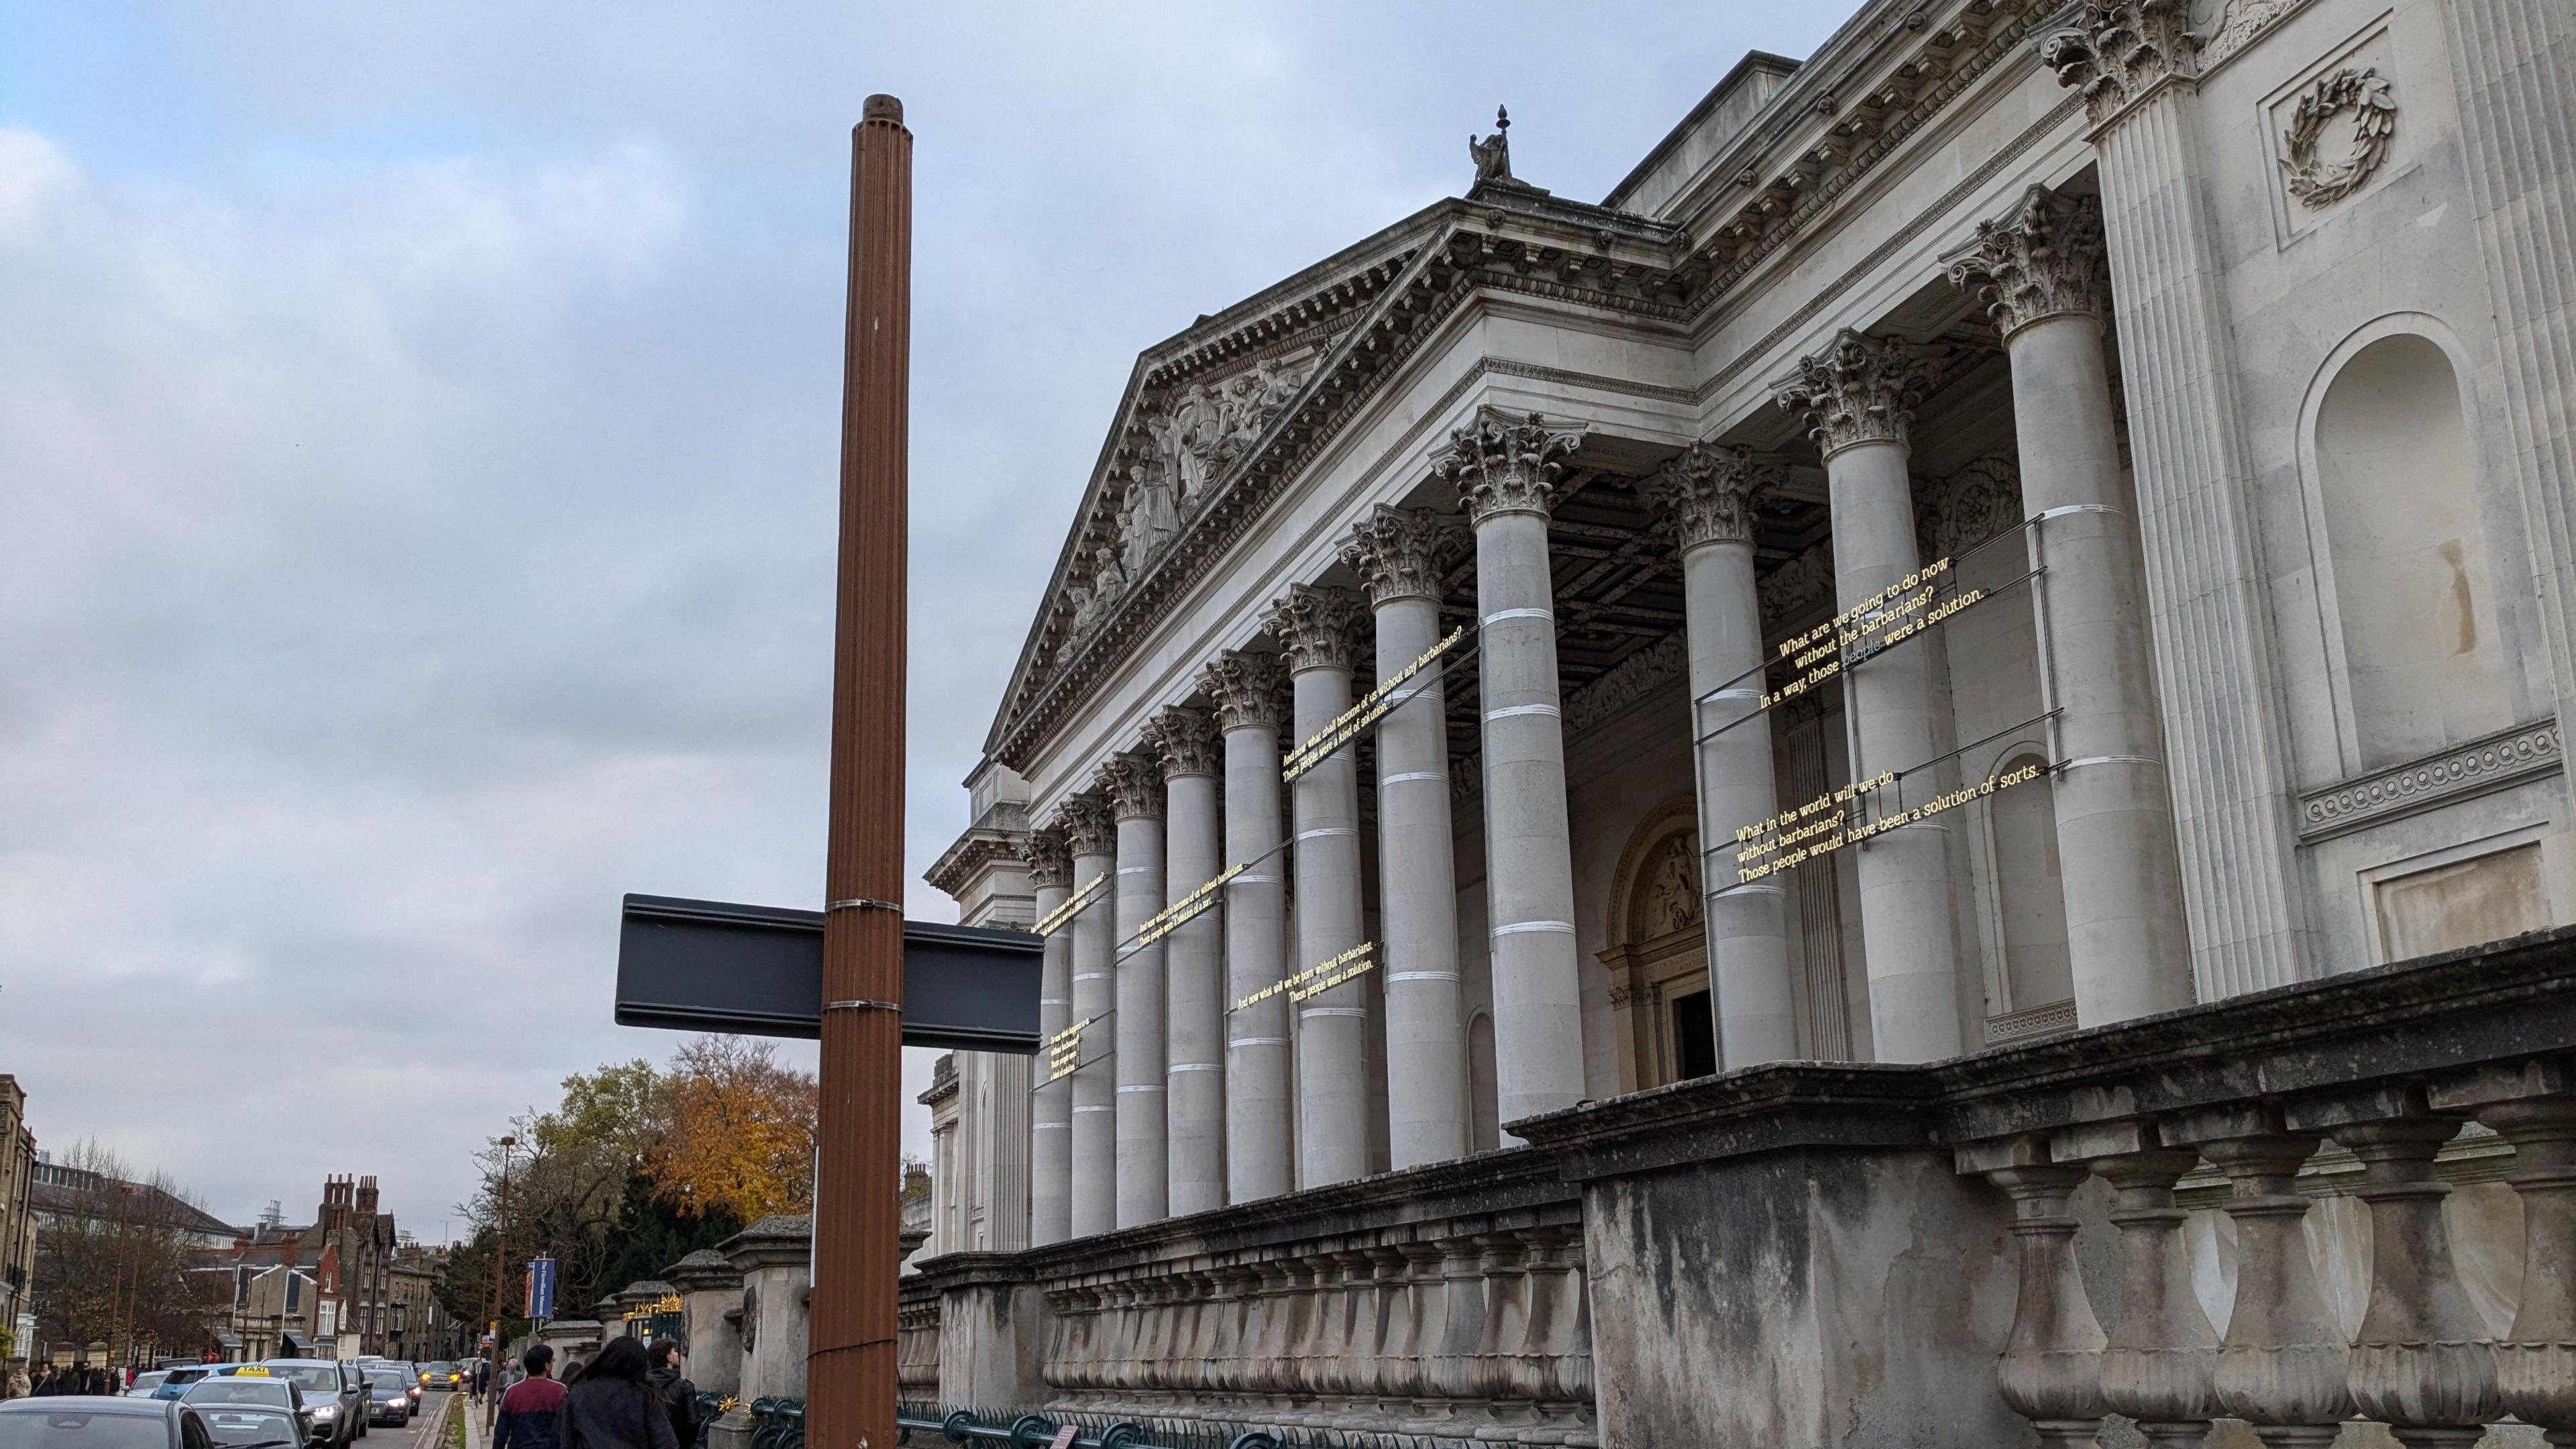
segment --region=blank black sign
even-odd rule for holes
[[[615,1007],[618,1024],[810,1039],[819,1037],[822,991],[823,913],[630,894],[624,898]],[[903,1043],[909,1046],[1031,1055],[1037,1051],[1042,940],[1024,932],[905,921]]]

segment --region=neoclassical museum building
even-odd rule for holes
[[[1513,172],[1506,121],[1470,145],[1473,183],[1141,352],[968,785],[972,823],[929,874],[972,922],[1044,934],[1046,1050],[1034,1059],[960,1054],[934,1086],[936,1213],[904,1302],[907,1398],[929,1404],[1453,1441],[1586,1445],[2253,1444],[2399,1443],[2576,1435],[2576,932],[2576,846],[2562,745],[2576,682],[2576,6],[2541,0],[1872,0],[1806,61],[1749,54],[1597,201]]]

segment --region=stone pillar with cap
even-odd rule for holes
[[[1556,427],[1539,416],[1480,410],[1433,460],[1437,475],[1461,500],[1474,528],[1480,641],[1482,763],[1499,1123],[1574,1106],[1584,1096],[1584,1062],[1561,705],[1547,521],[1565,456],[1580,444],[1583,430]]]
[[[1740,880],[1735,862],[1737,832],[1775,815],[1778,805],[1769,720],[1757,705],[1764,686],[1762,620],[1756,589],[1752,529],[1753,495],[1776,478],[1777,467],[1742,448],[1695,443],[1659,470],[1647,489],[1681,557],[1699,813],[1706,947],[1722,1067],[1730,1069],[1799,1055],[1780,877]]]
[[[2099,203],[2033,186],[2006,216],[1979,223],[1974,240],[1944,260],[1954,285],[1981,279],[2009,358],[2022,490],[2044,571],[2030,582],[2060,748],[2053,797],[2077,1021],[2088,1028],[2192,1004],[2194,989],[2152,657],[2139,578],[2137,525],[2124,502],[2103,331],[2109,295]]]
[[[1248,1000],[1285,976],[1284,860],[1276,848],[1282,838],[1280,708],[1283,680],[1277,655],[1226,651],[1206,668],[1203,684],[1215,703],[1224,751],[1223,835],[1226,861],[1246,867],[1224,889],[1224,949],[1225,1149],[1228,1202],[1242,1202],[1281,1195],[1296,1186],[1291,1150],[1287,1002],[1282,994]]]
[[[1075,1238],[1110,1231],[1116,1226],[1116,1100],[1109,1026],[1114,1003],[1113,948],[1117,939],[1112,902],[1105,898],[1111,886],[1093,884],[1114,874],[1117,830],[1106,801],[1084,794],[1069,799],[1061,811],[1072,855],[1074,894],[1095,891],[1094,898],[1077,912],[1072,923],[1072,1019],[1068,1026],[1090,1022],[1076,1042],[1076,1063],[1070,1078],[1072,1121],[1070,1234]]]
[[[1905,343],[1845,330],[1774,388],[1779,403],[1804,415],[1828,472],[1838,612],[1850,612],[1917,572],[1920,566],[1909,474],[1911,411],[1919,387],[1920,369]],[[1947,817],[1938,816],[1878,834],[1857,846],[1861,920],[1875,1057],[1882,1062],[1923,1062],[1958,1054],[1962,1040]],[[1894,771],[1917,773],[1859,797],[1872,819],[1926,803],[1936,790],[1934,775],[1921,768],[1937,754],[1928,650],[1919,643],[1886,649],[1841,675],[1855,744],[1854,783]]]
[[[1031,1246],[1043,1246],[1071,1236],[1072,1166],[1072,1086],[1069,1080],[1045,1082],[1046,1060],[1043,1049],[1035,1070],[1040,1082],[1031,1101]],[[1022,845],[1022,856],[1029,867],[1036,919],[1043,922],[1070,899],[1073,863],[1064,823],[1057,820],[1032,831]],[[1072,1019],[1073,942],[1069,923],[1045,937],[1043,947],[1039,1025],[1042,1043],[1064,1029]]]
[[[1220,903],[1171,928],[1164,941],[1168,1018],[1166,1024],[1166,1095],[1168,1154],[1168,1211],[1179,1216],[1225,1205],[1224,1141],[1225,1103],[1223,1068],[1224,984],[1222,972],[1223,917]],[[1204,709],[1176,706],[1161,711],[1146,733],[1164,777],[1167,801],[1165,909],[1178,906],[1222,871],[1218,779],[1222,751],[1215,719]]]
[[[1297,1023],[1299,1188],[1310,1188],[1357,1178],[1368,1171],[1367,1032],[1363,988],[1353,980],[1319,991],[1306,984],[1291,992]],[[1361,944],[1365,936],[1357,830],[1356,747],[1345,743],[1310,764],[1291,785],[1297,950],[1290,972],[1313,971]],[[1268,612],[1268,630],[1280,640],[1290,669],[1296,739],[1303,742],[1326,730],[1352,703],[1352,678],[1362,617],[1354,596],[1343,590],[1297,585]]]
[[[1396,688],[1399,702],[1377,728],[1380,918],[1384,955],[1390,1164],[1396,1170],[1462,1156],[1467,1152],[1467,1075],[1456,919],[1456,891],[1442,662],[1433,659]],[[1439,606],[1441,570],[1460,542],[1458,521],[1444,514],[1382,506],[1356,528],[1342,558],[1364,580],[1374,613],[1377,676],[1388,681],[1436,647],[1441,637]]]
[[[1165,1053],[1166,987],[1162,944],[1137,940],[1141,926],[1162,909],[1165,891],[1164,786],[1160,765],[1146,753],[1119,753],[1100,768],[1096,781],[1111,801],[1116,823],[1116,872],[1112,966],[1114,978],[1116,1226],[1122,1229],[1152,1223],[1168,1215],[1168,1182]]]

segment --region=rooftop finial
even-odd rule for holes
[[[1514,179],[1511,171],[1507,133],[1510,122],[1506,108],[1498,104],[1495,134],[1482,140],[1470,137],[1470,151],[1476,167],[1475,181],[1479,184],[1490,181],[1510,181]]]

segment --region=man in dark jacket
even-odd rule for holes
[[[683,1352],[677,1338],[656,1338],[650,1345],[648,1356],[651,1366],[646,1380],[666,1406],[677,1445],[682,1449],[692,1449],[698,1434],[697,1389],[682,1373]]]
[[[526,1377],[509,1388],[500,1398],[492,1449],[554,1449],[558,1416],[565,1398],[565,1389],[549,1376],[554,1354],[552,1347],[541,1343],[528,1348],[521,1358]]]

